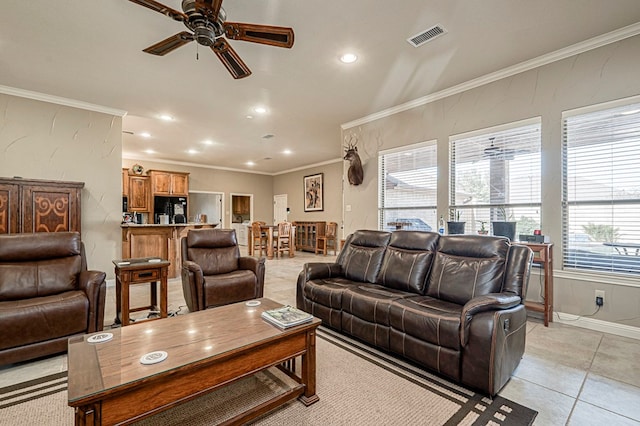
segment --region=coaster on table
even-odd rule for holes
[[[100,333],[91,336],[87,338],[87,342],[92,343],[101,343],[106,342],[112,339],[114,334],[110,333]]]
[[[167,357],[168,356],[167,352],[163,351],[153,351],[155,352],[151,352],[144,355],[140,358],[140,363],[147,365],[155,364],[164,361]]]
[[[259,306],[261,303],[260,301],[256,300],[250,300],[252,301],[247,301],[245,304],[246,306],[251,307]]]

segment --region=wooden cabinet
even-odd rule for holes
[[[122,170],[122,195],[128,197],[129,195],[129,173],[128,169],[124,168]]]
[[[158,195],[163,196],[188,196],[188,173],[174,172],[154,170],[149,170],[148,174],[151,180],[151,191],[154,196]]]
[[[240,215],[246,215],[250,214],[250,196],[233,196],[233,214]]]
[[[130,175],[128,181],[129,181],[128,204],[128,210],[131,212],[151,212],[151,195],[149,181],[149,177],[145,176]]]
[[[15,233],[81,231],[81,193],[84,183],[80,182],[72,182],[17,179],[0,179],[0,234]]]
[[[325,235],[326,222],[317,222],[295,221],[294,224],[296,226],[295,235],[295,241],[296,249],[299,250],[310,251],[315,253],[316,243],[316,237]]]

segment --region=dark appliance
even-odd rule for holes
[[[128,211],[128,200],[127,196],[123,196],[122,199],[123,199],[122,204],[122,211],[123,213],[127,213]]]
[[[153,218],[155,224],[159,224],[160,220],[159,216],[163,214],[169,215],[170,223],[185,223],[187,215],[187,197],[175,197],[155,196],[154,201]],[[176,221],[176,215],[182,215],[182,218],[178,217]]]

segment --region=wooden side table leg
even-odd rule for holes
[[[85,406],[75,407],[75,426],[85,426],[100,425],[102,424],[101,417],[101,405],[98,401],[97,403],[91,404]]]
[[[316,393],[316,353],[315,330],[311,331],[307,332],[306,353],[302,355],[301,376],[302,382],[305,386],[304,394],[299,397],[299,399],[306,407],[320,400]]]
[[[160,306],[161,318],[166,318],[168,315],[168,271],[166,267],[161,269],[161,279],[160,283],[161,287],[160,302]]]
[[[121,304],[121,300],[122,286],[119,274],[117,270],[116,270],[115,276],[116,274],[116,316],[114,320],[115,325],[116,324],[121,324],[121,317],[122,313]]]
[[[121,274],[121,299],[121,323],[124,327],[130,324],[130,273],[126,271]]]

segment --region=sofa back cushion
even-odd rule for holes
[[[5,235],[0,237],[0,301],[18,300],[51,295],[77,289],[78,275],[86,266],[80,235],[74,232],[62,232],[58,233],[41,233]]]
[[[197,230],[189,230],[186,239],[186,254],[185,260],[193,261],[201,267],[204,275],[215,275],[227,273],[237,270],[240,255],[236,237],[235,230],[231,229],[199,229]]]
[[[377,282],[387,287],[419,294],[424,294],[428,275],[437,246],[439,234],[431,232],[413,231],[394,231],[392,235],[383,260]]]
[[[504,278],[506,261],[509,250],[509,239],[502,237],[464,235],[442,236],[439,241],[427,287],[427,295],[444,300],[462,305],[474,297],[480,296],[501,291]]]
[[[341,265],[342,271],[346,278],[353,281],[375,283],[378,275],[385,252],[391,236],[389,232],[369,230],[360,230],[353,233],[347,240],[336,262]]]

